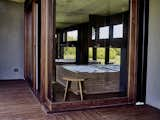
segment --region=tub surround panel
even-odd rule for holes
[[[102,67],[101,65],[97,66],[99,65],[57,65],[56,68],[57,68],[56,73],[57,78],[57,82],[64,86],[65,86],[66,82],[63,79],[63,77],[81,78],[82,78],[86,79],[85,80],[83,84],[83,89],[85,94],[96,94],[109,93],[120,92],[119,87],[119,83],[120,73],[118,69],[118,66],[111,66],[107,65]],[[77,92],[78,88],[78,84],[76,83],[72,83],[71,86],[72,91],[76,94],[78,94]]]

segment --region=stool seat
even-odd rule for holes
[[[64,102],[66,99],[68,90],[70,86],[71,82],[78,82],[79,86],[79,90],[81,99],[81,102],[83,100],[83,96],[82,83],[84,80],[85,79],[73,78],[67,77],[63,77],[63,80],[67,81],[65,89],[64,98]]]
[[[84,81],[84,79],[74,78],[64,77],[63,80],[70,81],[74,81],[72,82],[76,81],[74,82],[83,81]]]

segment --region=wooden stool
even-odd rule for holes
[[[82,83],[84,80],[85,79],[72,78],[64,77],[63,80],[65,80],[67,83],[66,84],[64,96],[64,101],[66,101],[66,98],[68,90],[70,86],[69,84],[71,84],[71,82],[78,82],[79,86],[79,90],[81,99],[82,102],[83,100],[83,96]]]

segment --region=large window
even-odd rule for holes
[[[105,27],[100,27],[99,30],[99,39],[109,39],[109,26],[103,26]]]
[[[74,30],[72,31],[68,31],[67,34],[67,41],[77,41],[78,39],[78,30]]]
[[[74,59],[75,61],[76,57],[76,47],[64,47],[64,59]]]
[[[120,65],[120,61],[121,57],[120,59],[121,55],[121,48],[110,48],[109,52],[110,50],[109,55],[109,61],[110,63]]]
[[[109,31],[110,27],[108,26],[103,26],[105,27],[101,27],[94,29],[96,28],[92,27],[92,40],[95,40],[96,38],[96,34],[98,34],[100,40],[101,39],[109,39],[110,29]],[[113,25],[113,38],[123,38],[123,24],[116,24],[118,25]],[[99,29],[99,33],[96,33],[96,29]]]

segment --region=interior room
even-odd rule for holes
[[[56,42],[56,57],[55,61],[56,65],[56,77],[55,81],[52,81],[53,89],[53,97],[55,102],[59,102],[78,101],[100,99],[116,97],[123,97],[127,96],[127,86],[128,82],[127,78],[128,74],[128,47],[129,13],[129,0],[114,1],[108,0],[108,3],[104,0],[99,1],[95,0],[79,2],[77,1],[70,1],[72,2],[58,0],[56,3],[56,32],[55,36]]]
[[[0,120],[59,120],[102,120],[106,119],[119,120],[160,120],[160,82],[159,78],[160,62],[159,48],[160,42],[159,26],[160,17],[159,13],[160,9],[160,1],[156,0],[0,0],[0,91]]]

